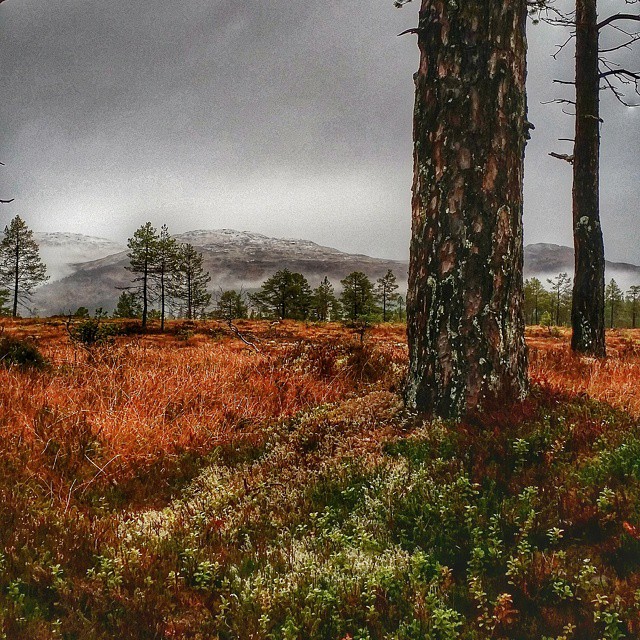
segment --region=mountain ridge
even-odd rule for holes
[[[290,238],[276,238],[253,232],[224,229],[211,230],[200,229],[173,235],[178,242],[190,242],[203,253],[205,267],[212,276],[211,291],[233,288],[255,289],[278,269],[286,268],[303,273],[314,287],[326,275],[339,289],[339,281],[352,271],[363,271],[374,280],[391,269],[395,272],[402,290],[406,290],[407,261],[371,257],[363,254],[353,254],[307,240]],[[66,313],[84,305],[90,309],[102,306],[108,312],[114,308],[121,291],[131,285],[131,274],[124,269],[128,262],[127,249],[124,244],[109,239],[66,232],[35,232],[34,236],[52,279],[36,291],[34,303],[38,312],[43,315]],[[573,248],[551,243],[536,243],[525,246],[525,278],[537,277],[544,282],[562,272],[573,273]],[[607,279],[614,277],[623,288],[640,283],[640,266],[629,263],[607,261]]]

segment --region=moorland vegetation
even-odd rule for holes
[[[606,361],[572,356],[566,330],[529,329],[531,394],[526,401],[458,423],[424,419],[403,408],[400,392],[407,359],[404,326],[385,323],[367,330],[364,340],[340,324],[238,320],[234,325],[255,348],[248,347],[223,321],[170,322],[162,335],[156,320],[144,336],[131,331],[130,321],[101,321],[112,328],[94,342],[74,340],[67,319],[5,321],[3,339],[27,345],[43,357],[35,362],[2,356],[0,395],[0,634],[12,639],[97,638],[532,638],[634,638],[640,633],[640,398],[640,333],[628,330],[610,331]]]

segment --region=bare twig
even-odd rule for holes
[[[261,352],[259,348],[252,342],[246,339],[239,330],[233,323],[231,319],[227,319],[227,325],[234,334],[237,337],[244,343],[253,349],[256,353],[260,354]]]
[[[619,21],[631,20],[634,21],[640,21],[640,15],[632,14],[619,13],[611,16],[598,23],[597,28],[600,29],[614,22]]]
[[[571,155],[565,154],[561,154],[554,152],[550,152],[548,155],[555,158],[563,160],[569,163],[569,164],[573,164],[574,160],[574,156],[572,153]]]

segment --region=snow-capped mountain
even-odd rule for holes
[[[102,258],[123,251],[126,247],[122,244],[108,239],[67,232],[34,232],[34,239],[39,246],[40,256],[47,267],[47,273],[52,281],[61,279],[74,273],[78,264]]]
[[[560,245],[547,243],[538,243],[525,246],[524,254],[524,274],[525,278],[537,277],[547,289],[548,287],[547,279],[553,279],[560,273],[565,272],[572,278],[574,270],[574,253],[572,248]],[[606,269],[605,278],[607,283],[614,278],[623,291],[627,291],[630,286],[640,284],[640,266],[625,263],[606,261]]]
[[[205,269],[211,274],[211,290],[237,289],[254,290],[278,269],[287,268],[304,274],[314,287],[326,276],[339,288],[339,281],[353,271],[362,271],[374,279],[383,276],[388,269],[393,269],[401,285],[406,281],[407,263],[346,253],[305,240],[271,238],[257,233],[224,229],[192,231],[174,236],[178,242],[193,244],[203,253]],[[72,265],[72,271],[64,277],[55,279],[39,288],[34,298],[34,305],[40,315],[68,313],[83,305],[91,309],[101,307],[109,312],[113,309],[122,290],[131,284],[133,275],[124,268],[129,264],[126,248],[115,243],[115,253],[81,262],[68,259],[65,246],[61,242],[58,255],[52,255],[54,264]],[[76,244],[83,245],[82,238],[76,238]]]
[[[304,274],[314,287],[326,275],[339,290],[339,281],[352,271],[363,271],[374,280],[391,269],[395,272],[402,290],[406,289],[407,262],[382,259],[347,253],[306,240],[274,238],[251,232],[222,229],[192,231],[174,236],[179,242],[194,244],[203,254],[205,267],[211,274],[211,290],[236,289],[254,290],[278,269],[287,268]],[[125,269],[129,262],[125,245],[111,240],[68,233],[35,233],[34,237],[40,246],[41,257],[46,264],[51,280],[37,291],[34,303],[40,315],[63,314],[84,305],[92,310],[98,306],[110,311],[114,308],[121,291],[131,284],[132,274]],[[569,247],[545,243],[525,246],[525,278],[538,277],[546,287],[548,278],[553,278],[563,271],[573,275],[573,250]],[[614,277],[623,290],[640,283],[640,267],[631,264],[607,262],[607,281]]]

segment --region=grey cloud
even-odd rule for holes
[[[235,227],[269,234],[304,237],[344,249],[395,258],[407,256],[410,220],[412,75],[418,63],[414,37],[396,38],[396,34],[416,22],[415,6],[394,10],[390,0],[361,4],[332,0],[322,3],[247,0],[243,2],[150,0],[99,2],[95,0],[11,0],[0,7],[0,66],[4,91],[0,108],[3,191],[17,196],[14,208],[0,211],[5,218],[19,212],[36,228],[101,234],[120,239],[146,219],[167,223],[177,232],[195,228]],[[570,170],[546,154],[561,148],[556,137],[571,137],[572,119],[553,106],[539,104],[558,93],[550,79],[571,74],[572,60],[569,51],[556,63],[549,56],[561,35],[542,25],[530,28],[530,110],[537,128],[527,152],[525,240],[571,243]],[[640,243],[628,229],[637,227],[638,116],[605,99],[602,188],[603,216],[609,258],[640,262]]]

